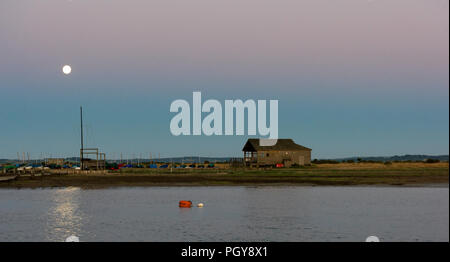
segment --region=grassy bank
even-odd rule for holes
[[[342,163],[340,164],[323,164],[300,168],[256,170],[238,169],[140,169],[126,169],[119,171],[109,172],[105,174],[70,174],[56,173],[44,176],[26,177],[19,177],[14,180],[6,182],[0,182],[0,188],[28,188],[51,187],[62,187],[73,186],[85,188],[96,188],[130,186],[179,186],[252,185],[328,185],[332,186],[353,185],[393,185],[397,186],[439,184],[448,186],[449,178],[449,163],[436,163],[432,164],[416,163],[394,163],[389,165],[368,163]]]

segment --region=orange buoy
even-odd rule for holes
[[[179,207],[182,208],[188,208],[192,207],[192,203],[191,201],[183,200],[179,202]]]

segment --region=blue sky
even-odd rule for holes
[[[208,156],[239,156],[247,136],[217,137],[172,136],[168,125],[174,114],[169,112],[170,103],[176,99],[192,100],[192,91],[201,91],[204,99],[279,99],[279,133],[281,138],[292,138],[298,143],[313,149],[313,158],[407,154],[449,154],[448,1],[440,1],[259,1],[256,7],[254,1],[193,1],[188,5],[182,1],[24,1],[7,1],[0,2],[0,119],[0,158],[15,158],[18,152],[30,152],[33,158],[41,155],[64,156],[76,155],[79,149],[79,105],[85,109],[86,143],[90,146],[98,146],[110,156],[154,155],[169,156],[195,155]],[[72,75],[66,76],[60,72],[64,63],[72,66]]]

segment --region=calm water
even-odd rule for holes
[[[376,235],[383,241],[449,241],[449,188],[351,187],[145,187],[90,190],[75,188],[47,189],[0,189],[0,241],[64,241],[69,235],[76,235],[83,241],[364,241],[368,235]],[[178,209],[178,201],[184,199],[191,200],[195,203],[202,202],[206,205],[202,208]]]

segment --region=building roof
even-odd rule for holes
[[[260,146],[260,142],[259,139],[248,139],[242,150],[243,151],[251,152],[262,151],[311,151],[312,149],[296,144],[292,139],[278,139],[276,144],[273,146]]]

